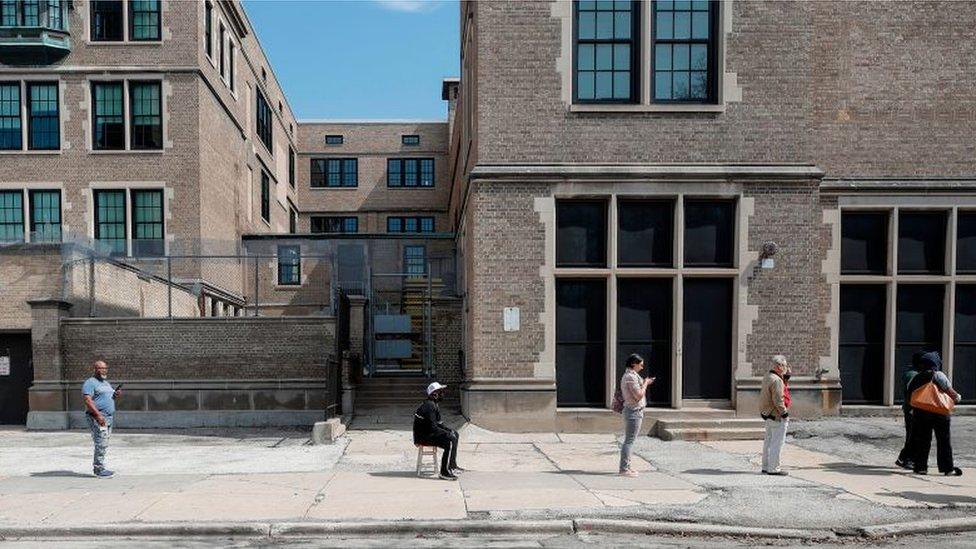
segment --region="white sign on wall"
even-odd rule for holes
[[[517,307],[505,307],[503,313],[503,321],[504,331],[509,332],[518,331],[520,328],[520,309]]]
[[[10,376],[10,356],[0,356],[0,376]]]

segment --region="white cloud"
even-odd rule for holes
[[[429,11],[436,8],[441,2],[437,0],[374,0],[377,4],[386,9],[403,12],[420,12]]]

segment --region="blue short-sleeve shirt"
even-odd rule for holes
[[[96,407],[101,414],[107,416],[113,416],[115,411],[114,390],[110,383],[106,380],[97,378],[93,376],[85,381],[82,388],[83,396],[91,396]]]

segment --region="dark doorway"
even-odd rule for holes
[[[722,400],[731,398],[732,362],[732,280],[720,278],[686,278],[684,282],[683,327],[682,396],[687,399],[707,399]]]
[[[616,377],[618,383],[625,367],[625,359],[632,353],[640,354],[645,359],[645,370],[641,375],[656,378],[647,395],[648,406],[671,406],[672,336],[672,280],[668,278],[633,279],[621,278],[617,284],[617,328]]]
[[[970,404],[976,402],[976,285],[968,284],[958,284],[956,288],[955,331],[955,347],[953,359],[952,374],[953,385],[963,396],[963,403]]]
[[[876,404],[882,402],[884,381],[886,314],[886,287],[882,285],[845,285],[840,287],[839,364],[843,402],[847,404]]]
[[[33,371],[31,359],[32,353],[30,334],[25,333],[0,333],[0,424],[25,425],[28,411],[28,390],[33,380]]]
[[[563,407],[606,407],[606,283],[604,279],[583,279],[571,280],[561,279],[556,281],[556,363],[557,405]]]
[[[895,333],[896,337],[895,354],[895,400],[898,404],[904,401],[904,388],[901,382],[901,375],[903,368],[910,364],[912,355],[916,352],[938,351],[942,355],[943,323],[943,313],[945,290],[944,285],[918,284],[898,284]]]

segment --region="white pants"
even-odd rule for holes
[[[782,449],[785,444],[789,418],[777,420],[775,419],[768,419],[764,420],[765,426],[765,437],[763,446],[762,465],[762,470],[766,472],[776,472],[780,471],[780,458]]]

